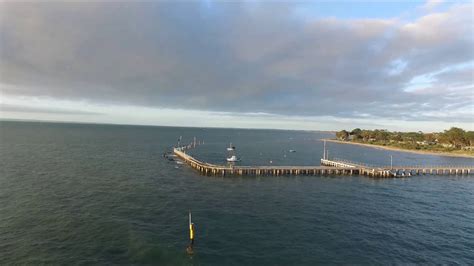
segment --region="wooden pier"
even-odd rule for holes
[[[173,150],[175,155],[196,170],[205,175],[218,175],[222,176],[235,175],[267,176],[292,175],[361,175],[380,178],[397,177],[403,177],[415,175],[467,175],[474,174],[474,166],[456,167],[372,167],[365,165],[337,160],[321,159],[321,166],[246,166],[224,165],[217,165],[203,162],[187,154],[184,146]]]

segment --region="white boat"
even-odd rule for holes
[[[229,148],[228,146],[227,151],[231,151],[235,150],[235,146],[232,146],[232,143],[230,143]]]
[[[227,161],[230,162],[236,162],[240,160],[234,155],[232,155],[232,156],[227,158]]]

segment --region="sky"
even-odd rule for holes
[[[0,0],[0,119],[16,119],[98,123],[206,127],[263,128],[314,130],[336,130],[357,128],[384,129],[400,131],[440,131],[455,126],[474,131],[474,6],[472,1],[172,1],[121,2],[59,1],[25,2]]]

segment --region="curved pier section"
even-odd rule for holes
[[[193,168],[205,175],[219,175],[223,176],[232,175],[275,176],[284,175],[361,175],[384,178],[393,177],[403,177],[415,175],[468,175],[474,173],[474,166],[460,167],[371,167],[364,165],[350,162],[335,160],[321,159],[321,166],[236,166],[218,165],[206,163],[186,154],[186,147],[180,147],[173,150],[175,155]]]

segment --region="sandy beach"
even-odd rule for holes
[[[336,140],[337,139],[322,139],[320,140],[325,140],[329,142],[344,144],[356,145],[369,147],[371,148],[389,150],[404,152],[414,153],[418,154],[435,155],[443,156],[458,157],[470,158],[474,158],[474,155],[462,154],[456,154],[445,152],[427,151],[413,150],[398,148],[397,147],[383,146],[371,144],[353,142]]]

